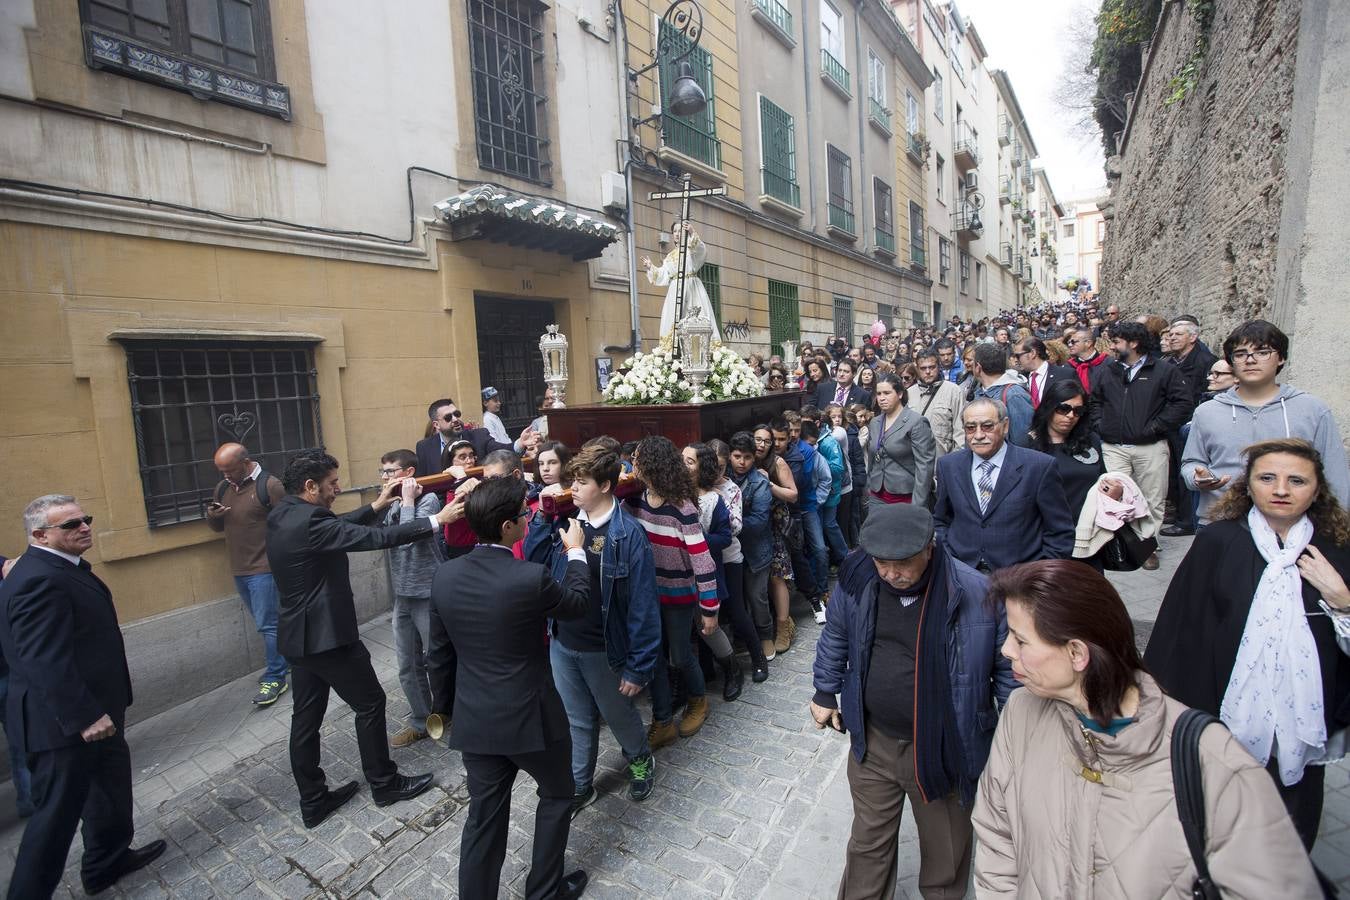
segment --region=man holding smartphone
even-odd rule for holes
[[[241,599],[248,608],[264,644],[265,665],[253,703],[259,707],[271,706],[287,689],[288,664],[277,648],[278,592],[266,554],[267,513],[286,495],[280,479],[265,472],[259,464],[250,458],[248,449],[241,443],[225,443],[215,452],[214,463],[222,477],[206,510],[206,521],[211,530],[224,533],[232,575]]]

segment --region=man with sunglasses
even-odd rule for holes
[[[1310,441],[1322,456],[1327,482],[1344,509],[1350,501],[1350,476],[1337,422],[1324,402],[1300,390],[1276,381],[1288,358],[1290,340],[1273,324],[1264,320],[1252,320],[1239,325],[1222,344],[1223,362],[1227,362],[1237,383],[1195,409],[1180,468],[1181,476],[1192,490],[1199,492],[1198,516],[1201,527],[1209,522],[1208,512],[1231,480],[1245,470],[1244,449],[1254,443],[1275,438],[1302,438]]]
[[[434,401],[428,406],[428,415],[433,432],[416,444],[417,470],[424,475],[445,471],[451,465],[450,448],[456,441],[465,440],[471,444],[478,459],[483,459],[494,450],[506,449],[520,454],[531,450],[541,439],[532,426],[525,428],[519,439],[511,443],[495,440],[486,428],[466,428],[463,413],[451,398],[442,398]]]
[[[123,640],[110,591],[81,557],[93,547],[92,516],[86,515],[73,496],[47,495],[31,501],[23,513],[30,546],[0,585],[0,644],[10,668],[9,723],[16,727],[9,737],[28,755],[36,809],[23,833],[9,889],[9,898],[50,897],[59,885],[76,828],[83,823],[82,883],[90,895],[109,888],[121,877],[145,866],[166,850],[162,839],[133,850],[130,845],[134,833],[130,752],[124,734],[126,711],[133,699]]]

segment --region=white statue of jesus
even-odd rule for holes
[[[663,306],[660,324],[660,335],[662,340],[673,337],[676,320],[676,315],[680,241],[684,230],[688,231],[685,270],[683,315],[687,317],[700,313],[713,324],[713,340],[720,343],[721,335],[706,289],[697,274],[706,261],[707,248],[691,224],[676,221],[672,228],[672,236],[675,246],[666,256],[658,268],[648,256],[642,260],[649,282],[656,287],[669,286]]]

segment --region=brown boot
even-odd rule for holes
[[[680,722],[678,733],[681,737],[691,737],[700,730],[707,718],[708,706],[706,696],[690,697]]]
[[[653,721],[648,730],[648,741],[651,751],[674,743],[677,738],[677,729],[673,719],[663,723]]]
[[[796,632],[795,622],[790,618],[777,621],[776,628],[775,649],[777,653],[783,653],[789,650]]]

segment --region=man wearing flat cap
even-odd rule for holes
[[[919,504],[879,504],[870,511],[860,535],[858,548],[841,565],[812,671],[816,692],[810,709],[817,726],[848,732],[852,745],[847,770],[855,813],[838,897],[850,899],[891,897],[896,878],[899,822],[906,798],[912,806],[921,846],[918,892],[925,898],[964,898],[968,886],[972,851],[971,807],[979,777],[987,759],[999,711],[1015,686],[1009,662],[999,652],[1008,631],[1003,607],[986,605],[987,577],[951,555],[935,534],[932,515]]]

